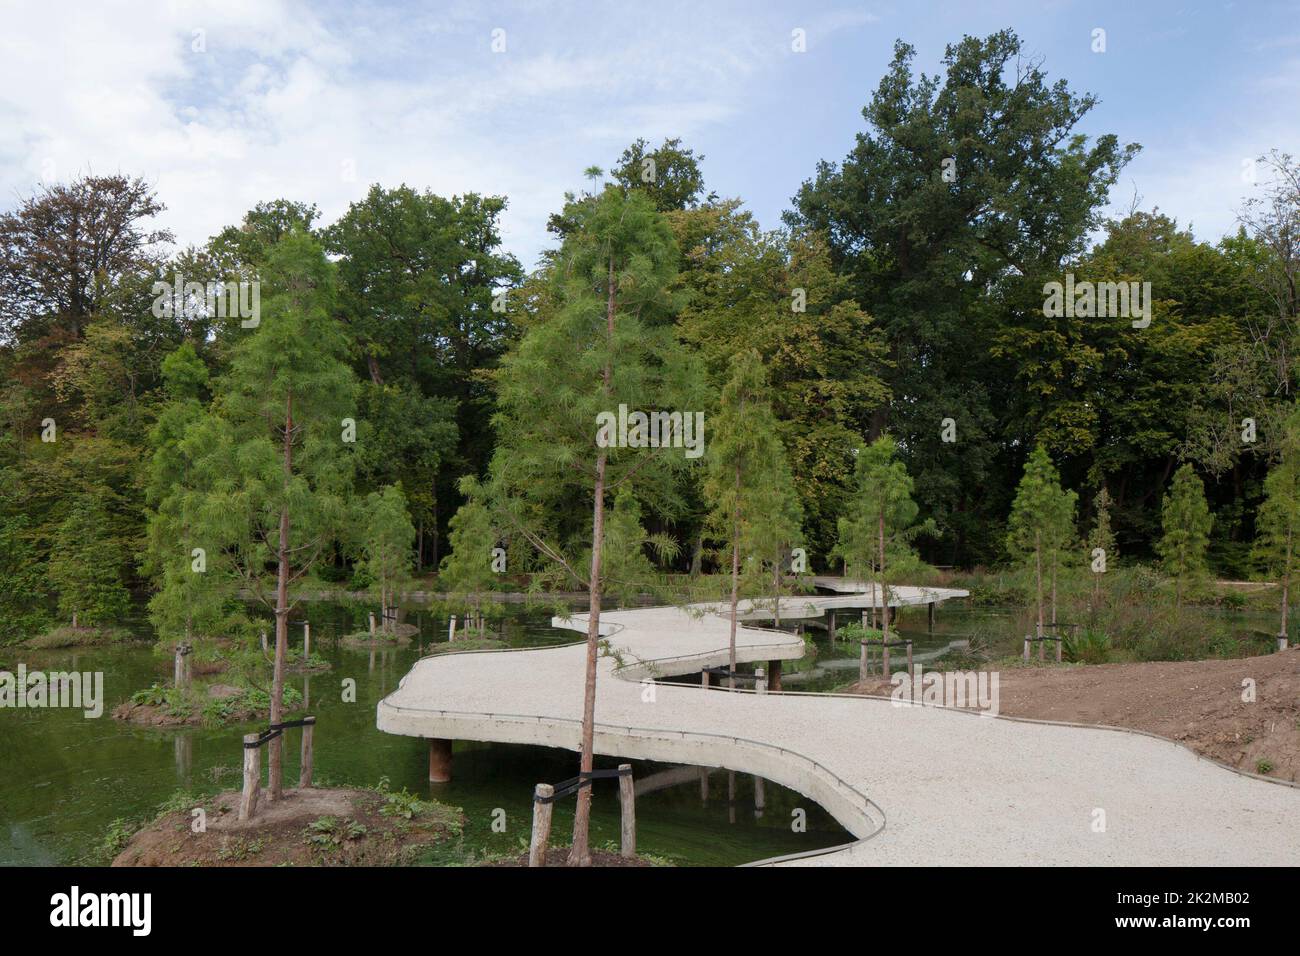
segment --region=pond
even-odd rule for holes
[[[179,790],[204,795],[240,787],[241,735],[254,727],[162,729],[130,726],[109,717],[112,708],[136,690],[170,678],[170,663],[144,642],[67,652],[4,652],[11,667],[23,659],[30,669],[102,671],[106,712],[96,720],[70,709],[0,709],[0,864],[78,864],[100,843],[113,820],[142,821]],[[463,807],[468,820],[462,846],[475,854],[512,854],[526,846],[531,823],[531,793],[536,782],[557,782],[576,774],[575,754],[541,747],[457,742],[452,783],[431,786],[427,780],[427,749],[423,740],[380,733],[375,726],[375,704],[395,687],[430,642],[446,640],[447,612],[432,606],[411,605],[406,619],[421,629],[411,648],[374,651],[340,646],[337,637],[363,628],[366,608],[330,601],[300,605],[311,623],[313,650],[334,665],[330,672],[289,677],[319,720],[315,737],[315,781],[320,785],[375,786],[385,777],[393,790],[405,789]],[[734,774],[735,799],[728,802],[729,773],[712,771],[704,801],[698,770],[634,761],[635,779],[653,778],[662,788],[637,796],[638,849],[682,865],[731,865],[849,842],[853,838],[814,802],[772,782],[762,784],[761,809],[756,807],[756,779]],[[512,604],[488,628],[512,647],[572,643],[581,635],[549,627],[550,612]],[[592,846],[617,843],[619,836],[617,785],[605,780],[593,793]],[[566,843],[571,827],[573,800],[557,804],[552,839]],[[291,730],[285,779],[297,779],[296,735]],[[356,679],[356,703],[343,703],[342,679]],[[148,624],[138,619],[126,623],[141,638],[153,637]],[[794,832],[795,810],[805,811],[806,831]],[[505,811],[505,832],[492,829],[497,810]],[[597,767],[615,767],[619,761],[597,758]],[[295,623],[290,640],[301,643],[301,627]]]

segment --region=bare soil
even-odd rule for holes
[[[383,795],[371,790],[314,788],[285,790],[281,801],[269,802],[264,791],[252,820],[238,821],[239,792],[229,791],[204,800],[206,832],[194,833],[192,808],[166,813],[134,835],[111,865],[116,866],[385,866],[409,864],[428,848],[458,835],[463,818],[459,809],[440,805],[411,819],[379,813],[385,802]]]
[[[1148,732],[1185,744],[1196,752],[1241,770],[1293,782],[1300,781],[1300,650],[1291,650],[1243,659],[1086,665],[1016,665],[1000,667],[1000,713],[1005,716],[1116,726]],[[889,682],[874,678],[850,692],[887,696],[892,688]],[[1245,681],[1254,681],[1255,701],[1244,702]]]

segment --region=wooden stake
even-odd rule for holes
[[[185,687],[185,657],[180,646],[177,646],[175,650],[174,665],[174,686],[179,689]]]
[[[245,746],[243,765],[243,787],[238,815],[238,819],[242,821],[250,819],[255,812],[260,791],[260,776],[261,748]],[[245,745],[258,741],[259,734],[249,734],[242,737]]]
[[[767,688],[767,682],[764,669],[760,667],[755,669],[755,687],[756,693],[762,695],[766,694]]]
[[[267,632],[264,629],[261,633],[261,647],[264,652],[268,650]]]
[[[1030,638],[1026,636],[1023,643],[1023,658],[1024,662],[1028,662],[1030,658]]]
[[[906,643],[907,669],[909,684],[914,686],[913,642],[909,639]]]
[[[314,727],[313,723],[307,723],[302,728],[301,761],[299,788],[306,789],[312,787],[313,759],[313,735]]]
[[[710,673],[706,670],[701,670],[701,686],[706,689],[710,686]]]
[[[636,833],[634,784],[630,764],[621,764],[618,769],[623,772],[619,779],[621,819],[621,848],[620,853],[623,858],[633,858],[636,852]]]
[[[449,641],[454,641],[455,639],[457,618],[456,615],[451,615],[449,623]]]
[[[304,621],[304,639],[303,660],[305,664],[310,654],[310,626],[308,622]]]
[[[543,801],[537,798],[551,798],[554,793],[554,788],[551,784],[540,783],[535,786],[535,797],[533,807],[533,818],[531,839],[529,851],[529,867],[544,867],[550,834],[552,818],[553,803]]]
[[[370,612],[368,616],[369,618],[369,634],[372,639],[375,637],[376,631],[376,625],[374,613]]]
[[[1063,643],[1058,634],[1058,638],[1056,642],[1056,663],[1062,663],[1062,647]]]
[[[934,630],[936,605],[936,602],[928,602],[928,632],[932,634]]]

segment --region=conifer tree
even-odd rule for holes
[[[364,566],[370,577],[372,594],[379,599],[384,633],[391,633],[398,600],[409,586],[414,555],[415,529],[410,519],[404,494],[399,485],[389,485],[367,496],[363,510]]]
[[[736,669],[737,604],[740,596],[742,557],[752,558],[760,577],[765,561],[770,568],[774,614],[778,622],[785,550],[797,542],[800,532],[801,510],[771,404],[765,368],[756,349],[746,349],[734,356],[732,376],[722,391],[718,413],[713,422],[705,496],[712,506],[710,523],[718,537],[727,541],[725,552],[731,579],[729,609],[729,670]]]
[[[345,360],[345,342],[331,312],[334,295],[334,268],[315,239],[295,230],[272,246],[264,272],[260,326],[245,331],[234,349],[229,370],[218,383],[213,408],[186,431],[186,445],[192,449],[192,464],[184,481],[195,502],[192,511],[195,537],[208,551],[208,574],[220,574],[275,612],[276,641],[270,701],[270,722],[282,722],[289,615],[296,603],[290,589],[335,548],[344,531],[349,510],[353,458],[348,422],[354,418],[355,379]],[[279,799],[282,786],[281,737],[269,742],[269,798]]]
[[[1006,543],[1008,551],[1014,556],[1032,563],[1034,570],[1037,617],[1036,636],[1042,638],[1044,630],[1044,573],[1051,573],[1053,557],[1063,536],[1062,528],[1067,507],[1072,521],[1073,500],[1065,496],[1060,486],[1058,473],[1045,449],[1040,446],[1030,454],[1012,506]]]
[[[634,490],[636,500],[668,518],[680,511],[680,475],[703,451],[703,433],[693,427],[704,408],[698,366],[676,341],[671,321],[680,304],[670,290],[679,257],[669,226],[640,191],[627,192],[614,185],[565,205],[565,241],[548,266],[549,283],[517,346],[505,357],[497,374],[499,411],[494,418],[499,440],[490,471],[488,499],[501,532],[525,539],[538,554],[543,573],[534,577],[534,586],[560,576],[587,589],[589,604],[579,772],[592,770],[596,684],[602,600],[608,586],[605,559],[607,502],[625,489]],[[590,787],[583,787],[577,796],[570,864],[589,865]],[[563,521],[577,501],[590,506],[590,523],[584,527]],[[650,414],[673,415],[673,435],[652,434]],[[671,550],[663,534],[647,539],[663,554]]]
[[[1111,529],[1110,516],[1112,502],[1107,488],[1103,486],[1094,498],[1094,509],[1096,513],[1096,520],[1087,542],[1090,565],[1100,559],[1102,569],[1108,568],[1118,555],[1114,534]],[[1094,609],[1099,606],[1101,598],[1102,571],[1094,571],[1094,589],[1093,605]]]
[[[1265,497],[1257,516],[1258,535],[1255,552],[1267,571],[1277,576],[1280,589],[1280,621],[1278,635],[1279,639],[1287,637],[1291,577],[1300,556],[1300,408],[1296,408],[1283,422],[1279,444],[1280,459],[1269,473],[1264,483]]]
[[[846,573],[852,577],[873,581],[875,595],[880,602],[883,641],[890,641],[889,583],[923,567],[911,543],[920,534],[935,534],[933,522],[915,523],[920,508],[912,498],[913,482],[899,456],[896,442],[888,435],[883,435],[858,452],[855,465],[855,489],[848,514],[839,519],[836,554],[844,560]],[[867,647],[864,642],[861,655],[859,681],[866,680]]]
[[[1205,498],[1203,482],[1186,462],[1175,473],[1171,487],[1162,502],[1162,522],[1163,536],[1157,544],[1157,550],[1163,560],[1165,568],[1175,578],[1175,606],[1179,608],[1187,586],[1202,578],[1207,572],[1206,556],[1213,519]]]

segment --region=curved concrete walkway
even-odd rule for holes
[[[1294,865],[1300,862],[1300,790],[1235,773],[1172,742],[1132,732],[984,717],[931,707],[901,707],[888,700],[860,697],[740,692],[652,682],[655,677],[695,672],[727,662],[728,623],[714,605],[685,608],[649,608],[602,612],[601,621],[609,649],[600,659],[594,748],[604,755],[703,765],[757,774],[801,792],[827,809],[859,841],[834,851],[772,862],[824,865],[923,864],[976,865]],[[413,736],[525,743],[579,750],[584,645],[441,655],[420,660],[376,710],[379,730]],[[744,662],[799,658],[805,649],[797,636],[745,626],[738,629],[737,657]],[[961,593],[899,588],[898,604],[921,604]],[[577,615],[559,625],[585,632],[586,617]],[[799,598],[792,601],[840,605],[841,598]]]

